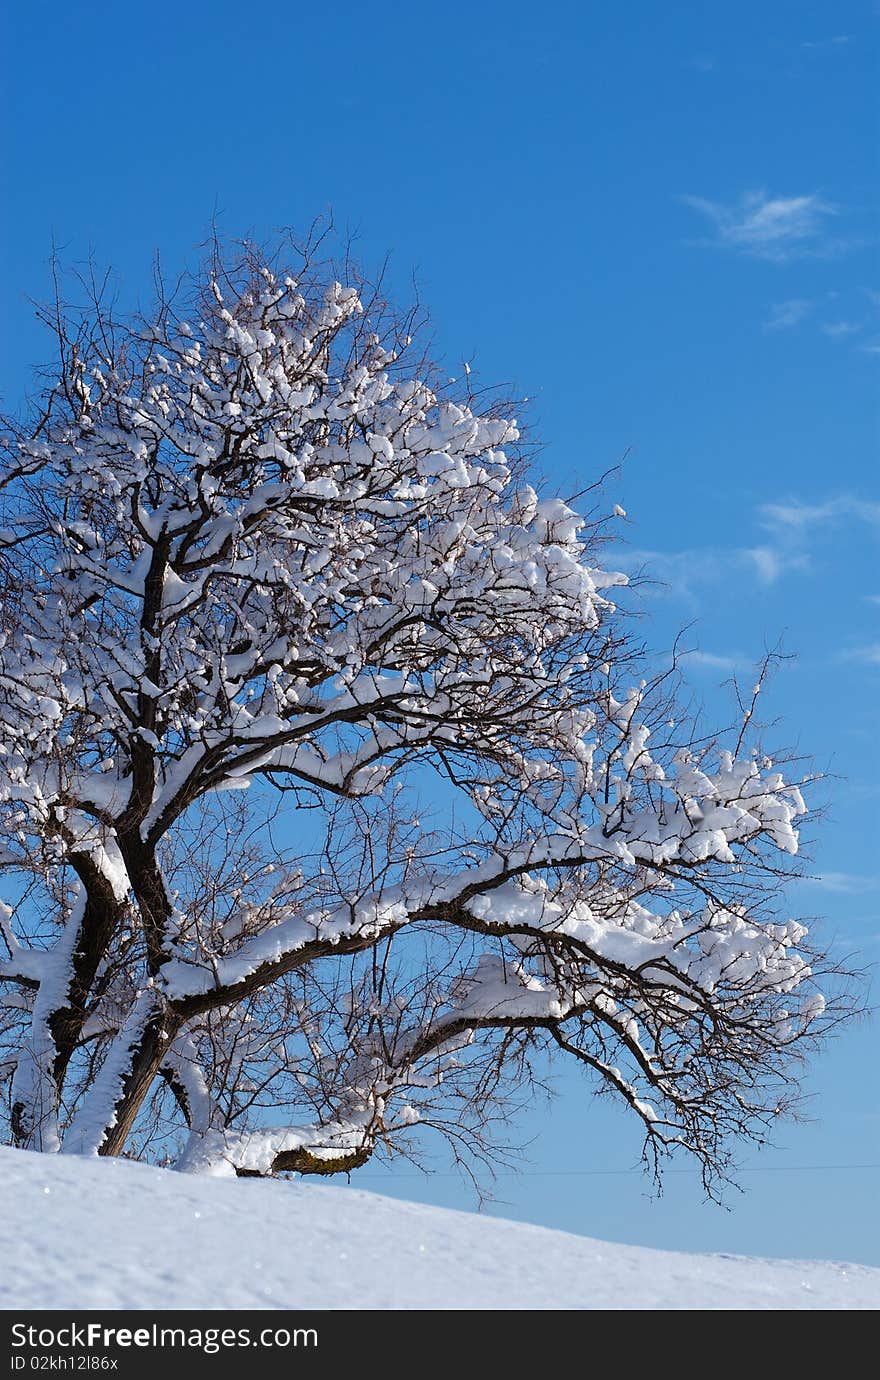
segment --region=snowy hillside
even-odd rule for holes
[[[391,1200],[357,1190],[298,1183],[196,1178],[119,1161],[97,1161],[0,1150],[0,1308],[126,1308],[567,1309],[868,1309],[880,1307],[880,1270],[844,1264],[772,1261],[726,1256],[695,1256],[613,1245],[545,1229]]]

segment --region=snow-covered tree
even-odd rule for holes
[[[86,310],[52,310],[59,362],[27,419],[4,424],[0,550],[0,806],[3,882],[0,1020],[11,1140],[36,1150],[140,1156],[235,1173],[351,1171],[377,1151],[408,1150],[435,1127],[463,1160],[492,1158],[495,1120],[554,1056],[566,1056],[642,1121],[648,1158],[684,1146],[712,1179],[738,1136],[758,1136],[790,1104],[799,1048],[835,1018],[820,993],[804,925],[775,913],[781,881],[796,850],[801,791],[750,744],[752,702],[729,739],[704,737],[671,709],[668,675],[639,680],[638,655],[615,599],[626,580],[599,564],[604,523],[530,487],[516,420],[471,381],[442,381],[415,353],[412,324],[305,259],[291,277],[250,249],[232,263],[215,256],[204,275],[144,318],[119,323],[100,297]]]

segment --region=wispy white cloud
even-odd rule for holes
[[[851,43],[851,36],[846,34],[840,34],[825,39],[802,42],[800,46],[803,50],[816,53],[840,51]]]
[[[873,354],[880,354],[880,341],[876,338],[869,341],[860,347],[864,353]],[[865,294],[875,308],[880,308],[880,291],[872,289],[865,289]]]
[[[844,339],[859,332],[862,328],[862,323],[854,321],[842,320],[826,323],[821,326],[821,330],[828,336],[833,339]]]
[[[682,654],[680,660],[685,661],[691,666],[708,671],[734,672],[746,669],[753,664],[749,659],[737,654],[721,654],[695,649]]]
[[[794,328],[806,319],[813,309],[814,303],[808,299],[796,298],[773,304],[763,329],[769,332]]]
[[[745,549],[742,554],[750,561],[761,583],[768,585],[774,584],[782,575],[791,571],[804,570],[809,567],[809,556],[803,552],[793,552],[767,545],[763,545]]]
[[[716,61],[713,56],[706,54],[699,54],[684,61],[684,66],[691,69],[705,74],[714,70],[716,66]]]
[[[713,548],[697,548],[674,551],[628,548],[620,548],[609,555],[610,566],[631,574],[644,575],[651,585],[665,594],[692,600],[698,587],[715,582],[723,573],[723,553]]]
[[[793,258],[834,252],[835,245],[826,235],[828,220],[840,214],[838,208],[817,194],[787,197],[770,195],[762,191],[746,193],[736,204],[728,205],[699,196],[688,195],[682,198],[685,204],[711,222],[714,228],[714,235],[707,243],[771,261],[783,262]]]
[[[856,662],[867,665],[880,666],[880,642],[873,642],[849,649],[841,654],[843,660]]]
[[[613,566],[631,574],[642,574],[665,594],[696,603],[698,590],[710,585],[729,581],[733,577],[750,577],[765,586],[771,585],[789,571],[807,569],[810,560],[804,552],[773,551],[770,547],[742,548],[725,548],[708,546],[674,551],[667,551],[624,548],[616,550],[610,559]]]
[[[880,888],[880,876],[858,874],[842,871],[823,871],[820,875],[804,877],[802,880],[827,891],[843,894],[854,895],[864,894]]]
[[[809,529],[845,518],[855,519],[871,526],[880,526],[880,502],[863,499],[851,494],[844,493],[835,495],[820,503],[810,504],[797,499],[760,505],[759,513],[764,526],[777,531],[781,529],[791,534],[804,534]]]
[[[860,307],[856,307],[853,313],[845,316],[841,314],[846,309],[838,300],[841,294],[835,290],[829,290],[817,298],[793,297],[772,303],[763,324],[764,333],[779,332],[796,328],[809,318],[813,321],[816,328],[831,340],[845,341],[863,331],[866,325]],[[880,295],[868,289],[862,289],[872,302],[880,305]],[[829,309],[839,313],[829,319],[827,313]]]
[[[810,543],[822,527],[846,519],[880,531],[880,502],[841,492],[813,504],[794,498],[764,503],[756,511],[767,538],[755,545],[731,547],[706,546],[672,550],[640,549],[622,546],[608,552],[612,566],[631,575],[644,576],[647,588],[696,603],[700,589],[736,579],[747,579],[769,588],[787,575],[809,572],[813,567]],[[696,651],[689,654],[696,664],[731,670],[746,665],[741,659]],[[880,661],[880,643],[853,652],[850,657],[864,661]],[[864,596],[869,601],[880,604],[880,594]]]

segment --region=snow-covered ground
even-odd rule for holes
[[[290,1309],[875,1309],[880,1307],[880,1269],[845,1264],[691,1255],[610,1244],[557,1231],[392,1200],[362,1191],[304,1183],[198,1178],[124,1162],[43,1155],[0,1149],[0,1306],[4,1309]]]

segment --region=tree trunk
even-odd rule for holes
[[[158,1008],[148,1020],[136,1049],[133,1053],[129,1071],[123,1080],[121,1092],[113,1109],[112,1122],[98,1152],[102,1157],[122,1154],[139,1111],[147,1095],[179,1026],[178,1022],[166,1012]]]

